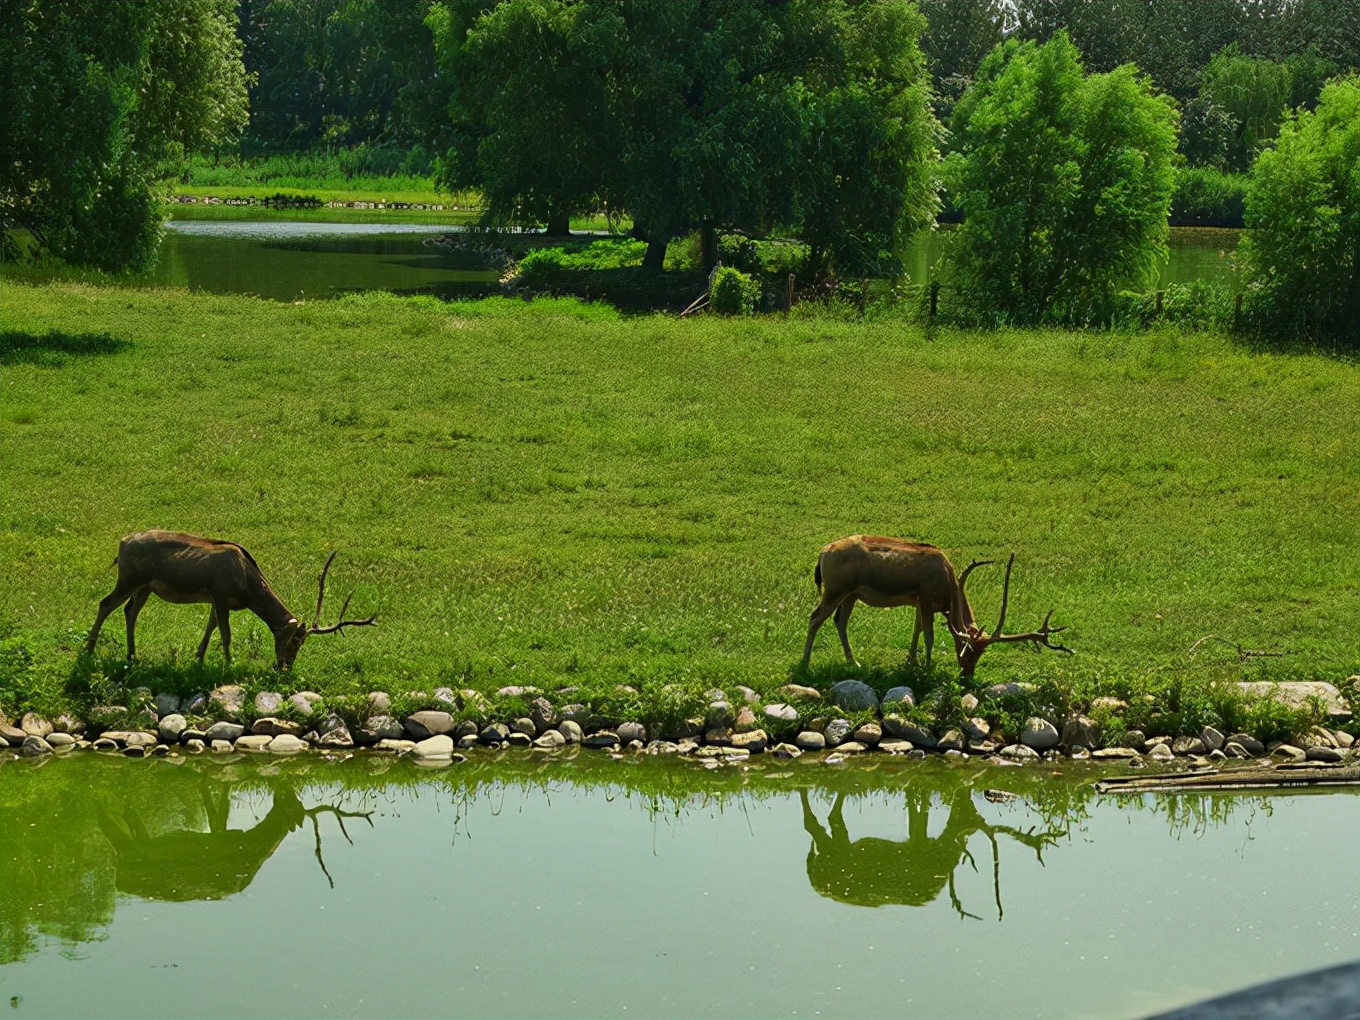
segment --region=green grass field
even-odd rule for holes
[[[164,291],[2,282],[0,342],[0,700],[9,708],[107,696],[120,683],[197,687],[223,676],[216,641],[203,674],[189,666],[208,610],[150,602],[138,625],[140,666],[124,672],[122,614],[109,618],[95,665],[76,661],[79,642],[113,581],[118,537],[149,526],[186,530],[243,542],[293,611],[307,615],[325,554],[338,548],[331,613],[353,588],[352,614],[379,613],[379,627],[309,641],[284,688],[338,693],[522,684],[605,692],[624,682],[657,700],[745,682],[763,693],[794,677],[815,592],[813,562],[824,542],[854,532],[908,535],[942,545],[956,564],[1017,553],[1008,629],[1032,629],[1050,607],[1075,657],[998,647],[981,659],[976,685],[1026,678],[1056,684],[1077,699],[1245,679],[1340,679],[1360,671],[1359,372],[1355,363],[1317,355],[1250,352],[1213,333],[936,332],[894,322],[638,317],[568,301],[449,303],[374,295],[293,305]],[[850,635],[871,683],[938,681],[903,667],[912,613],[859,608]],[[245,613],[234,624],[238,679],[279,686],[265,627]],[[980,569],[968,587],[979,620],[990,629],[999,604],[1000,569]],[[813,655],[815,684],[846,675],[830,624]]]

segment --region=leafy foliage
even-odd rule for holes
[[[715,271],[710,291],[712,308],[721,314],[748,314],[754,310],[760,298],[761,290],[759,281],[731,266],[720,266]]]
[[[1075,48],[1063,32],[1044,45],[1007,41],[984,61],[977,81],[956,106],[953,128],[957,145],[947,164],[951,198],[966,216],[949,259],[964,303],[995,311],[1019,323],[1051,320],[1074,322],[1106,317],[1119,285],[1143,280],[1166,253],[1166,218],[1173,185],[1176,112],[1173,101],[1153,93],[1149,81],[1128,64],[1105,74],[1085,75]]]
[[[1315,112],[1300,111],[1284,120],[1276,147],[1262,153],[1253,166],[1247,196],[1245,219],[1250,232],[1240,245],[1248,282],[1246,309],[1259,327],[1278,334],[1311,336],[1360,348],[1360,290],[1357,286],[1357,247],[1360,243],[1360,77],[1348,76],[1327,84]]]
[[[1212,167],[1183,167],[1178,170],[1170,208],[1169,221],[1172,226],[1205,226],[1242,227],[1244,220],[1247,180],[1246,174],[1228,174]]]

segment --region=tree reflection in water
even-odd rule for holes
[[[965,860],[977,871],[968,840],[981,831],[991,843],[997,916],[1002,917],[998,835],[1005,835],[1033,849],[1042,865],[1042,850],[1068,834],[1066,828],[1036,832],[1037,825],[1023,832],[1015,827],[988,823],[978,811],[971,788],[960,785],[942,794],[940,807],[947,813],[945,823],[938,836],[929,836],[928,828],[935,790],[915,783],[906,792],[906,839],[898,840],[867,836],[851,840],[843,815],[845,793],[837,794],[824,828],[811,808],[806,790],[800,790],[804,828],[813,839],[806,861],[809,882],[820,895],[848,904],[875,907],[889,904],[923,906],[935,900],[946,886],[953,906],[961,917],[980,918],[964,909],[955,889],[954,872]]]

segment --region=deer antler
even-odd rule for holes
[[[976,567],[995,564],[995,561],[982,561],[974,560],[960,573],[958,580],[958,584],[960,591],[962,591],[969,575]]]
[[[326,581],[329,570],[339,550],[332,552],[328,558],[319,579],[319,591],[312,625],[308,629],[308,634],[322,634],[342,632],[344,627],[372,625],[376,623],[376,614],[361,620],[345,620],[344,615],[353,596],[352,592],[345,599],[340,614],[340,620],[335,624],[323,628],[320,624],[322,607],[324,599]]]
[[[1037,631],[1008,635],[1004,634],[1004,625],[1008,609],[1009,585],[1015,557],[1013,552],[1008,559],[1003,586],[1003,593],[998,623],[993,633],[985,638],[987,643],[1002,642],[1032,642],[1035,652],[1044,647],[1069,654],[1074,654],[1073,650],[1060,644],[1055,644],[1050,640],[1051,635],[1065,631],[1066,627],[1052,627],[1050,621],[1054,610],[1050,610],[1045,617],[1042,625]]]

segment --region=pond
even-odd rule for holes
[[[711,770],[673,760],[486,752],[438,772],[386,757],[263,759],[244,755],[132,761],[87,754],[39,763],[8,758],[1,763],[0,990],[20,1016],[718,1016],[1131,1017],[1360,956],[1360,867],[1353,852],[1360,802],[1356,794],[1097,796],[1089,783],[1099,773],[888,761],[847,767],[766,759]]]
[[[222,293],[250,293],[281,301],[330,296],[355,290],[382,289],[400,293],[425,293],[448,297],[474,296],[495,291],[498,275],[473,256],[427,243],[446,231],[423,224],[352,223],[342,224],[279,220],[270,222],[171,220],[153,278],[157,284]],[[1232,257],[1239,231],[1210,228],[1172,228],[1169,260],[1160,270],[1158,286],[1201,278],[1236,284]],[[943,233],[922,233],[913,241],[906,258],[907,272],[917,283],[925,279],[941,252]]]

